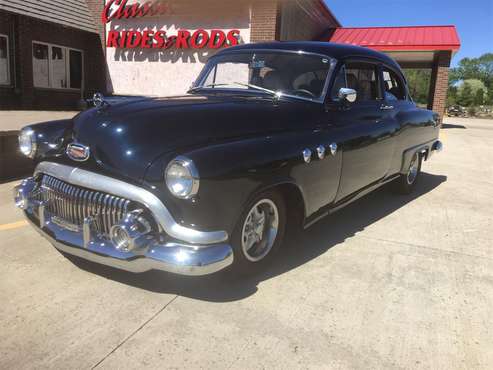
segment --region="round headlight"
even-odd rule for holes
[[[25,155],[30,158],[34,158],[34,157],[36,153],[36,146],[37,148],[35,133],[31,128],[24,128],[19,135],[19,143],[20,151]]]
[[[199,177],[198,172],[192,160],[185,157],[178,157],[170,162],[166,170],[166,175],[165,173],[167,187],[174,196],[181,199],[188,199],[194,196],[198,193],[199,185]]]

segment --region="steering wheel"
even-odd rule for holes
[[[293,92],[297,93],[298,92],[309,96],[313,98],[317,98],[317,96],[315,94],[308,90],[304,89],[297,89]]]

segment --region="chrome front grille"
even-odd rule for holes
[[[43,175],[40,186],[36,196],[37,200],[45,202],[47,211],[52,215],[66,223],[82,228],[84,220],[89,217],[94,219],[94,224],[98,233],[102,236],[108,238],[109,236],[111,227],[119,222],[128,211],[131,204],[130,200],[104,193],[72,185],[51,176]]]

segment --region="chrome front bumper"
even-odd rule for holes
[[[58,249],[62,251],[97,263],[136,273],[152,270],[159,270],[184,275],[198,276],[210,274],[222,270],[233,263],[233,252],[231,246],[225,242],[220,242],[208,244],[196,244],[192,242],[165,242],[153,241],[144,248],[131,251],[126,251],[116,248],[112,241],[97,235],[89,225],[84,224],[81,230],[75,230],[65,227],[46,209],[46,205],[34,199],[32,195],[36,187],[36,181],[31,178],[25,180],[14,189],[15,204],[24,211],[26,217],[37,231]]]

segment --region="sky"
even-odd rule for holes
[[[342,25],[346,27],[387,26],[443,25],[456,25],[462,46],[451,62],[454,67],[463,57],[478,57],[487,52],[493,53],[493,0],[390,0],[325,0],[328,6]]]

